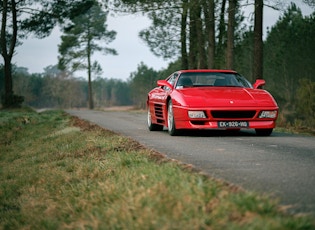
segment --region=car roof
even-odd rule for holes
[[[190,69],[186,70],[180,70],[176,72],[181,73],[193,73],[208,72],[213,72],[228,73],[237,73],[237,72],[233,70],[219,69]]]

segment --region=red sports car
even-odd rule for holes
[[[177,135],[181,130],[196,129],[229,129],[233,130],[248,129],[255,129],[257,135],[264,136],[269,136],[272,132],[275,125],[278,114],[278,106],[272,95],[265,90],[259,88],[265,84],[264,80],[258,79],[253,85],[241,75],[234,71],[230,70],[181,70],[172,74],[165,80],[156,81],[158,86],[149,92],[147,100],[148,118],[148,127],[150,131],[154,131],[163,130],[163,126],[167,127],[170,135]]]

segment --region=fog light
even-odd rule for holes
[[[275,110],[273,111],[261,111],[261,114],[260,112],[259,118],[276,118],[277,116],[277,111]]]
[[[188,114],[189,118],[206,118],[204,111],[188,111]]]

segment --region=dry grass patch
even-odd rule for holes
[[[10,112],[0,113],[0,129],[5,137],[0,139],[0,229],[314,229],[314,224],[309,217],[294,217],[280,212],[276,202],[268,198],[239,190],[195,172],[189,166],[165,159],[162,155],[143,148],[139,143],[79,119],[68,116],[61,111],[47,111],[39,114],[30,112],[14,113]],[[31,122],[25,123],[25,116]]]

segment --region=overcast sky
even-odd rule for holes
[[[156,70],[160,70],[167,67],[169,60],[166,61],[153,55],[145,44],[138,36],[139,31],[150,25],[150,21],[142,16],[120,16],[118,17],[109,17],[107,22],[109,30],[115,30],[117,33],[116,39],[112,43],[108,44],[108,48],[113,48],[117,50],[119,56],[107,55],[94,55],[93,59],[98,61],[102,66],[104,78],[112,78],[125,80],[129,78],[131,72],[137,71],[137,66],[142,62],[148,66]],[[49,37],[41,40],[30,37],[20,46],[16,48],[16,54],[13,59],[13,63],[20,67],[26,67],[30,73],[42,73],[44,68],[48,66],[57,64],[58,48],[58,44],[60,44],[60,37],[61,33],[56,28]],[[269,27],[275,24],[282,12],[276,11],[266,7],[264,9],[264,28]],[[298,6],[302,8],[303,13],[307,15],[311,13],[313,10],[301,3],[301,0],[296,0]],[[252,8],[247,8],[247,12],[252,12]],[[80,73],[76,75],[84,77],[84,73]]]

